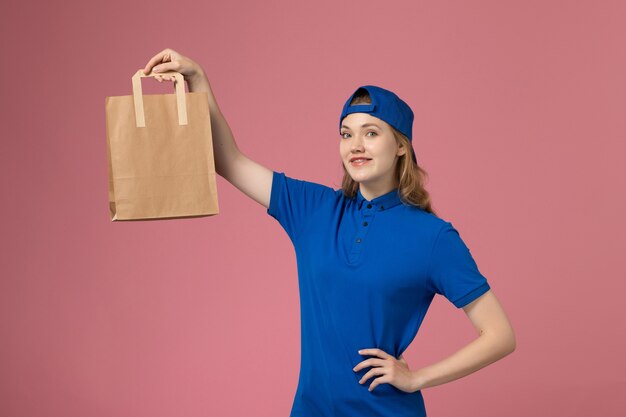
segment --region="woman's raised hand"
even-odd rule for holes
[[[188,83],[194,79],[199,77],[204,76],[204,72],[199,64],[192,60],[169,48],[168,47],[151,58],[142,71],[147,75],[152,71],[154,75],[156,74],[154,78],[161,83],[163,80],[174,81],[176,79],[172,76],[158,74],[160,72],[175,71],[183,75],[184,78]]]

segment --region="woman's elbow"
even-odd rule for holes
[[[509,343],[508,346],[507,355],[512,353],[515,351],[516,347],[516,341],[514,337]]]
[[[500,356],[506,356],[510,354],[515,351],[517,343],[515,335],[511,327],[507,327],[507,328],[503,330],[502,327],[499,331],[495,329],[483,332],[491,338],[492,342],[493,349],[498,351]]]
[[[502,338],[504,340],[503,342],[505,354],[508,355],[514,352],[516,348],[517,343],[516,339],[515,334],[512,328],[509,328],[509,329]]]

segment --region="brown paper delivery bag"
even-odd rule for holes
[[[175,76],[175,94],[142,95],[141,81],[142,77],[154,77],[154,72],[147,75],[140,69],[132,77],[133,95],[105,97],[109,186],[109,204],[111,221],[141,220],[209,216],[219,213],[216,179],[208,99],[208,92],[185,93],[183,74],[172,71],[161,73]]]

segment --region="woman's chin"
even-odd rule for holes
[[[362,173],[358,173],[354,174],[351,174],[351,178],[354,179],[352,180],[358,183],[366,183],[371,179],[369,175]]]

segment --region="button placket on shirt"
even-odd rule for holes
[[[349,257],[350,263],[357,263],[362,252],[362,247],[373,222],[376,212],[381,209],[374,204],[365,202],[364,202],[360,211],[361,217],[355,236],[352,242],[352,245]]]

